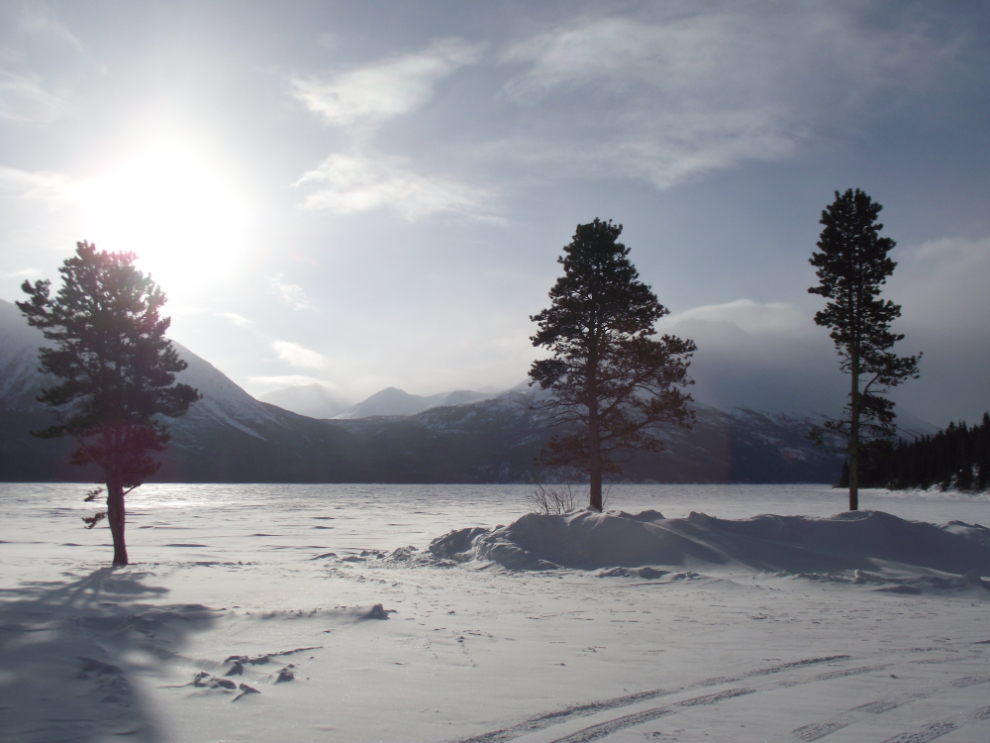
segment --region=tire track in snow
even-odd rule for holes
[[[801,660],[757,669],[740,675],[712,677],[694,684],[670,689],[657,689],[574,706],[557,711],[534,716],[515,725],[459,740],[454,743],[504,743],[526,734],[545,729],[575,719],[695,689],[740,682],[752,678],[763,677],[800,669],[818,664],[851,660],[851,655],[836,655]],[[677,706],[691,706],[680,703],[670,707],[658,708],[616,719],[622,720],[629,719],[661,709],[671,710],[663,714],[670,714]],[[721,700],[723,692],[689,700],[693,705],[707,703],[698,700],[711,699],[710,704]],[[864,673],[876,667],[862,670],[852,669],[856,673]],[[628,727],[639,723],[630,721],[620,727]],[[644,718],[641,722],[650,721]]]
[[[576,719],[696,689],[732,683],[779,674],[824,663],[850,661],[852,656],[841,655],[806,659],[757,669],[739,675],[711,677],[690,685],[668,689],[658,689],[575,706],[529,718],[515,725],[459,740],[453,743],[504,743],[524,735],[560,725]],[[782,679],[762,689],[738,688],[697,697],[625,715],[577,730],[563,737],[554,739],[551,743],[592,743],[620,730],[671,715],[686,707],[718,703],[722,700],[755,693],[883,671],[891,667],[890,663],[845,668],[816,674],[809,678],[794,680]],[[827,721],[811,723],[792,731],[793,738],[806,742],[816,741],[872,715],[878,715],[936,694],[940,689],[935,688],[860,705]],[[926,725],[920,729],[895,736],[883,743],[928,743],[960,727],[957,722],[945,721]],[[941,688],[962,688],[990,682],[988,676],[966,676],[950,682]],[[972,715],[975,720],[990,719],[990,706],[976,711]]]
[[[879,715],[900,707],[912,701],[929,697],[933,692],[895,698],[879,700],[857,706],[846,712],[840,714],[830,720],[807,724],[792,731],[792,735],[799,740],[809,742],[819,740],[862,719],[867,715]],[[830,679],[837,676],[829,675]]]
[[[953,722],[946,721],[933,723],[925,726],[916,731],[903,733],[886,740],[882,743],[927,743],[956,730],[959,726]]]
[[[816,741],[863,719],[867,714],[879,715],[913,702],[931,698],[947,687],[940,687],[891,698],[878,700],[858,706],[837,715],[831,720],[813,723],[800,727],[792,731],[792,735],[802,741]],[[903,733],[883,743],[924,743],[942,736],[960,726],[950,720],[945,722],[932,723],[912,733]],[[959,689],[990,682],[990,677],[980,676],[967,676],[949,682],[948,687]],[[990,719],[990,706],[973,711],[972,716],[975,721]],[[944,725],[953,725],[946,729]]]
[[[585,728],[562,738],[555,739],[552,743],[591,743],[622,729],[655,720],[674,713],[677,707],[687,707],[703,705],[711,705],[723,700],[755,693],[755,689],[737,688],[717,693],[701,696],[679,702],[673,705],[655,708],[617,718]]]

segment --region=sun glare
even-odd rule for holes
[[[159,141],[147,144],[110,165],[101,173],[81,185],[79,193],[87,239],[102,249],[137,253],[137,266],[151,274],[168,291],[181,291],[183,286],[216,281],[235,272],[244,259],[250,219],[245,200],[219,166],[206,155],[181,142]]]

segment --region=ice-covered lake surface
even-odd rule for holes
[[[297,485],[146,485],[128,496],[128,543],[132,566],[112,571],[109,530],[84,530],[80,517],[97,509],[82,502],[85,485],[0,483],[0,741],[99,741],[123,738],[145,741],[618,741],[990,741],[990,591],[977,574],[876,561],[876,571],[762,572],[735,562],[657,565],[639,570],[510,570],[482,560],[427,559],[430,540],[456,529],[508,525],[531,510],[529,486]],[[826,486],[613,486],[609,506],[633,514],[650,508],[676,521],[698,511],[731,522],[768,514],[825,518],[845,510],[846,493]],[[914,522],[990,524],[990,500],[986,496],[864,490],[860,506]],[[882,542],[900,522],[881,518],[869,539]],[[979,541],[980,529],[957,526],[950,529]],[[648,527],[662,536],[675,522],[658,521]],[[813,523],[789,520],[791,530]]]

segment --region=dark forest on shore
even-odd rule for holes
[[[937,486],[944,490],[954,488],[964,491],[986,491],[990,486],[990,413],[984,413],[981,423],[970,427],[963,421],[952,423],[934,435],[917,438],[913,441],[880,439],[868,443],[860,463],[860,484],[866,487],[887,487],[893,489],[921,488],[926,489]],[[844,465],[841,486],[848,484],[848,467]]]

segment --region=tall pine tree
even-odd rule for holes
[[[65,260],[60,270],[64,283],[54,298],[50,296],[50,282],[46,280],[21,285],[31,300],[16,303],[31,325],[40,329],[53,346],[39,349],[40,370],[61,380],[58,384],[44,389],[38,399],[55,409],[57,424],[34,434],[45,439],[69,435],[79,444],[70,461],[75,465],[95,464],[101,469],[107,492],[107,515],[114,543],[113,565],[127,565],[124,496],[160,467],[149,453],[163,450],[169,437],[160,417],[181,417],[200,396],[196,390],[186,384],[175,384],[175,373],[187,368],[165,336],[171,320],[158,315],[167,298],[160,288],[132,265],[135,254],[99,252],[89,243],[79,242],[75,256]],[[92,526],[105,514],[85,519]]]
[[[691,383],[686,373],[696,344],[670,335],[655,338],[655,322],[668,313],[628,260],[629,249],[618,241],[623,226],[597,220],[577,227],[572,243],[564,247],[564,256],[558,259],[565,271],[550,292],[551,306],[529,319],[540,325],[532,344],[550,350],[552,357],[534,362],[530,371],[531,378],[553,394],[543,405],[554,413],[557,421],[570,427],[570,432],[553,438],[540,455],[542,465],[577,465],[590,476],[590,508],[602,510],[602,474],[620,471],[619,452],[635,449],[657,452],[664,446],[655,435],[658,426],[670,425],[688,428],[694,423],[694,414],[687,406],[692,397],[681,390]]]
[[[858,510],[859,465],[861,441],[895,434],[893,402],[882,395],[909,378],[917,378],[919,356],[898,357],[890,349],[905,336],[891,332],[891,324],[901,313],[901,306],[880,298],[881,289],[897,265],[887,255],[896,242],[877,233],[884,227],[875,221],[882,207],[862,191],[849,189],[841,195],[835,191],[836,200],[823,211],[820,222],[824,227],[810,262],[816,268],[820,284],[807,290],[830,300],[815,316],[816,324],[829,328],[840,357],[840,368],[851,376],[851,388],[842,419],[826,423],[824,428],[846,440],[849,459],[849,509]]]

